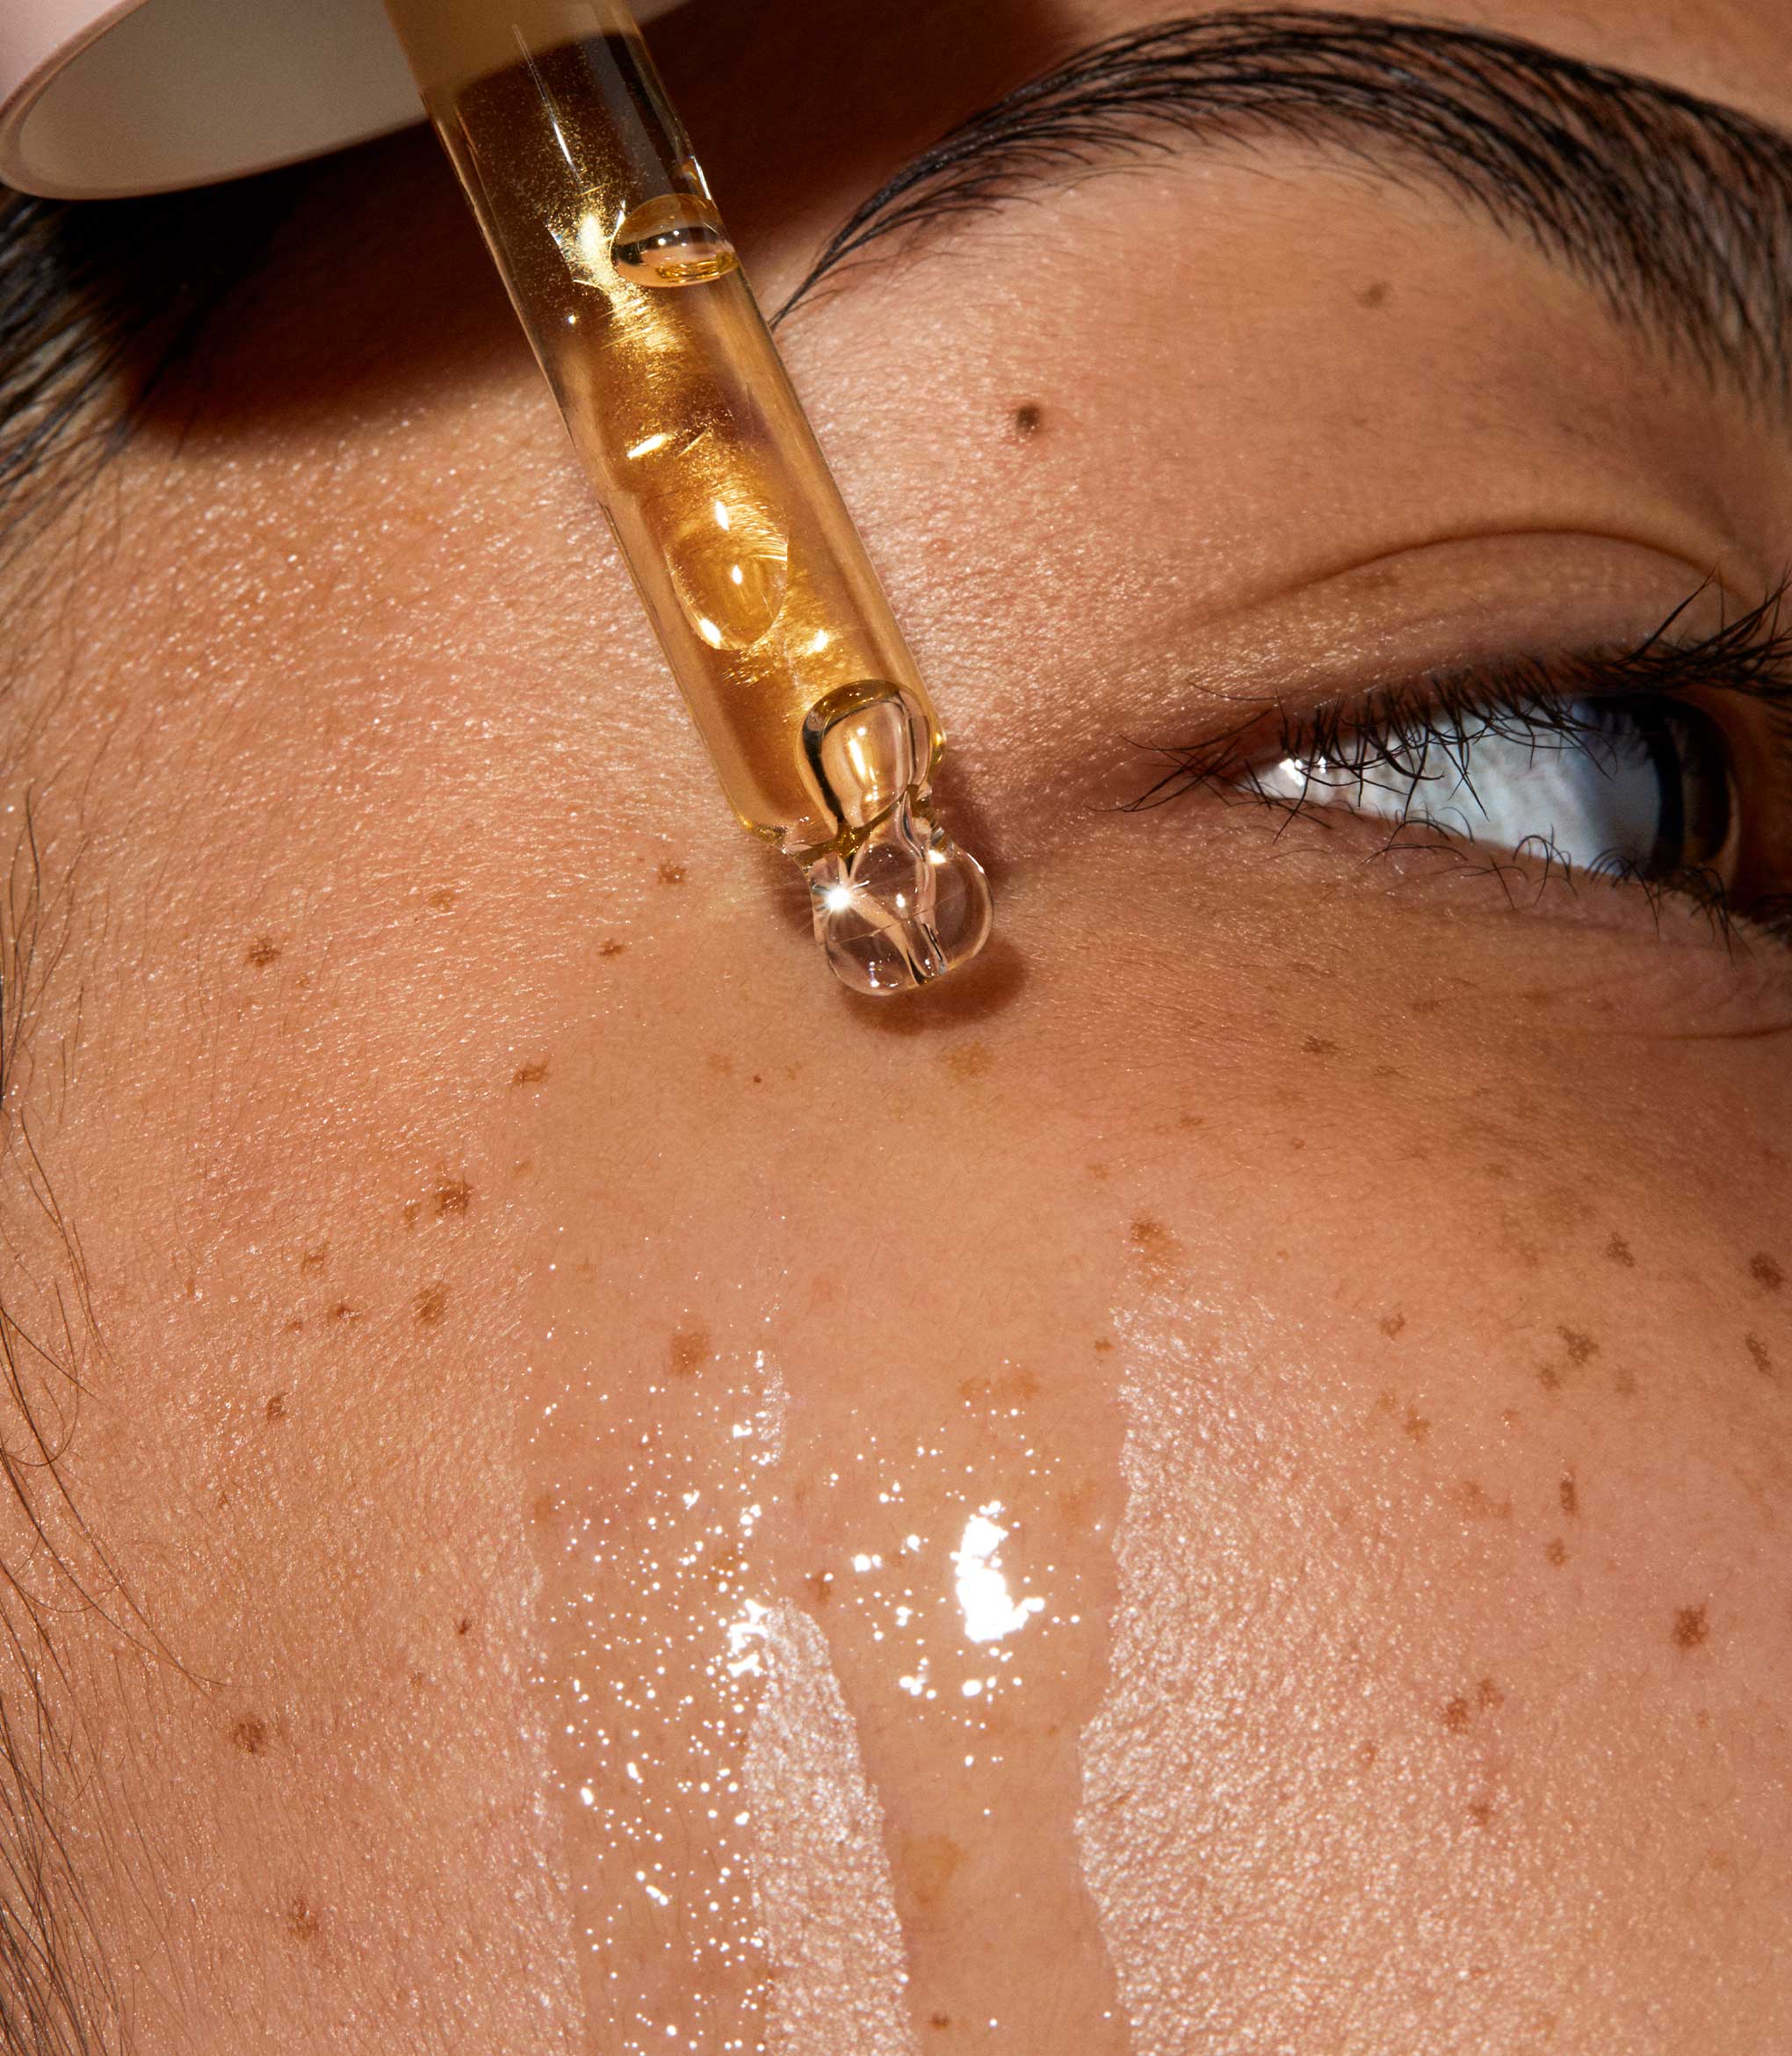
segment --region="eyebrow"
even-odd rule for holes
[[[878,245],[1003,208],[1108,163],[1145,159],[1183,143],[1246,148],[1291,141],[1340,155],[1398,187],[1429,186],[1592,285],[1620,322],[1654,332],[1674,354],[1784,404],[1792,373],[1792,139],[1730,108],[1636,75],[1572,59],[1522,39],[1424,20],[1294,8],[1181,18],[1099,41],[968,119],[894,175],[833,236],[777,317],[780,319]]]

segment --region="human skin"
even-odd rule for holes
[[[709,1744],[634,1689],[716,1596],[661,1561],[672,1494],[754,1491],[727,1425],[783,1380],[783,1452],[746,1560],[754,1593],[819,1625],[878,1805],[918,2047],[959,2052],[1764,2052],[1792,2038],[1788,1567],[1792,971],[1781,944],[1732,950],[1672,902],[1377,853],[1380,834],[1216,800],[1117,812],[1221,694],[1333,691],[1465,655],[1643,637],[1707,576],[1757,600],[1792,561],[1792,439],[1611,319],[1588,288],[1443,203],[1295,153],[1172,155],[865,268],[791,318],[783,344],[952,735],[945,804],[997,881],[999,937],[977,970],[919,1000],[856,1002],[828,983],[794,878],[730,822],[488,264],[430,144],[413,137],[325,168],[206,351],[70,522],[12,568],[11,812],[36,843],[16,870],[12,931],[40,945],[10,995],[8,1310],[22,1391],[58,1454],[5,1503],[10,1611],[58,1738],[39,1777],[62,1850],[34,1840],[100,2045],[177,2052],[618,2051],[632,2045],[582,1978],[574,1908],[636,1870],[560,1805],[572,1665],[565,1553],[611,1521],[574,1625],[639,1719],[652,1819],[705,1858],[701,1807],[652,1776]],[[1054,9],[763,10],[690,10],[654,40],[766,301],[794,286],[821,237],[907,150],[1066,48],[1167,10],[1081,0]],[[1771,4],[1501,4],[1429,11],[1647,73],[1792,127],[1792,54]],[[943,1634],[920,1650],[950,1690],[918,1699],[868,1560],[915,1553],[949,1621],[950,1551],[978,1506],[1001,1503],[1013,1587],[1044,1597],[986,1714],[952,1705],[984,1658]],[[742,1995],[639,1909],[604,1961],[669,2019],[721,2019]],[[1174,2005],[1126,2027],[1112,1850],[1178,1920]],[[1153,1424],[1174,1399],[1195,1424],[1148,1505]],[[1158,1697],[1126,1651],[1144,1619],[1167,1636]],[[26,1757],[30,1677],[16,1655],[0,1696]]]

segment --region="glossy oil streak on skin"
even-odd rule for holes
[[[768,2005],[767,2041],[773,2056],[912,2056],[917,2045],[907,2016],[905,1958],[879,1806],[866,1781],[856,1732],[820,1627],[798,1608],[785,1604],[769,1610],[762,1626],[766,1673],[748,1743],[745,1770],[755,1901],[765,1946],[778,1977]]]
[[[546,1587],[546,1692],[592,2048],[606,2056],[684,2050],[755,2056],[907,2055],[904,1959],[878,1803],[866,1785],[853,1723],[820,1631],[796,1606],[774,1597],[776,1546],[767,1533],[790,1405],[783,1380],[761,1350],[739,1360],[717,1356],[704,1328],[687,1323],[670,1336],[663,1371],[641,1377],[618,1363],[546,1402],[526,1454],[534,1478],[567,1480],[536,1499]]]

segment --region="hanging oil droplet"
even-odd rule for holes
[[[739,259],[716,208],[707,199],[694,193],[669,193],[652,199],[628,213],[618,227],[611,244],[611,257],[619,276],[633,284],[657,288],[686,286],[723,277],[735,269]]]
[[[768,510],[736,492],[715,495],[696,519],[679,530],[666,545],[668,568],[675,592],[693,629],[711,648],[739,650],[758,642],[774,625],[784,604],[789,578],[789,540],[787,532]]]

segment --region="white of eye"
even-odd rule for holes
[[[1509,850],[1548,851],[1573,867],[1657,878],[1716,864],[1730,838],[1732,813],[1725,749],[1713,724],[1662,703],[1645,710],[1603,700],[1569,705],[1561,726],[1539,721],[1528,734],[1517,715],[1447,720],[1425,729],[1369,731],[1351,760],[1290,756],[1253,768],[1243,781],[1246,788],[1270,799],[1349,810],[1397,822],[1425,823],[1475,843]]]

